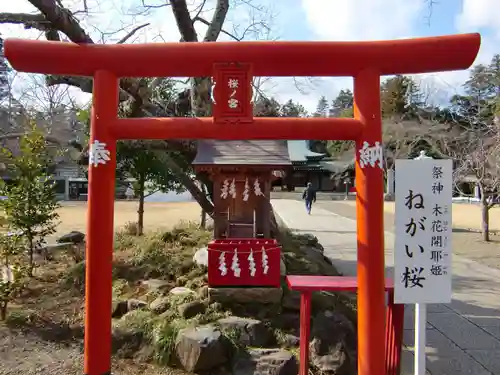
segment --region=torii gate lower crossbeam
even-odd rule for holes
[[[5,40],[5,55],[15,69],[26,72],[50,74],[85,75],[94,77],[94,90],[89,167],[89,200],[86,263],[85,373],[89,375],[109,375],[111,367],[111,308],[114,184],[116,161],[116,140],[123,139],[219,138],[228,140],[251,139],[348,139],[356,141],[356,159],[358,275],[358,375],[384,375],[385,306],[384,289],[384,253],[382,135],[380,103],[380,75],[466,69],[472,64],[479,50],[480,37],[477,33],[452,36],[379,42],[251,42],[229,43],[174,43],[139,45],[77,45],[69,43],[15,40]],[[117,119],[119,77],[170,76],[206,76],[211,74],[213,66],[222,62],[252,65],[255,76],[313,76],[342,75],[354,77],[355,119],[277,119],[255,118],[240,124],[219,122],[214,119]]]

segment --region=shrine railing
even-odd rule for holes
[[[310,328],[311,301],[312,293],[321,291],[338,292],[357,292],[358,288],[357,277],[309,276],[297,276],[291,275],[286,277],[287,283],[290,289],[301,293],[300,316],[300,366],[299,375],[308,375],[309,363],[309,350]],[[401,355],[403,337],[404,321],[404,305],[400,304],[394,304],[393,294],[394,290],[393,280],[389,279],[385,279],[385,289],[388,295],[388,302],[386,311],[385,360],[385,375],[400,375]]]

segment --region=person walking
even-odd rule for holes
[[[317,201],[316,200],[316,192],[314,188],[312,187],[312,183],[308,182],[306,188],[303,193],[302,198],[305,201],[306,209],[309,215],[311,214],[312,203]]]

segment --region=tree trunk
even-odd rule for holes
[[[0,321],[5,321],[7,317],[7,307],[8,303],[7,302],[4,302],[0,303]]]
[[[487,197],[488,199],[487,193],[486,195],[485,189],[482,183],[478,181],[479,192],[480,190],[481,208],[481,226],[483,238],[484,241],[488,241],[490,240],[489,235],[489,207]]]
[[[482,232],[483,240],[486,241],[490,241],[489,228],[489,206],[485,196],[483,195],[481,198],[481,212],[482,228]]]
[[[28,275],[29,277],[33,277],[34,263],[34,248],[33,237],[32,235],[28,233],[28,237],[29,249],[28,248],[29,254],[29,260]]]
[[[200,227],[202,229],[206,229],[207,215],[206,210],[205,212],[202,208],[201,214]]]
[[[139,180],[139,202],[138,209],[137,234],[138,236],[142,236],[144,232],[144,211],[145,189],[145,180],[143,176],[141,176]]]
[[[209,200],[193,179],[180,168],[178,164],[174,162],[171,158],[166,158],[165,160],[168,168],[177,176],[182,184],[190,193],[193,197],[199,204],[204,211],[210,216],[212,216],[214,211],[214,206]]]
[[[203,209],[202,208],[201,215],[200,226],[202,229],[206,229],[207,216],[207,212]],[[206,197],[208,195],[207,189],[204,183],[200,181],[201,190],[202,190]]]

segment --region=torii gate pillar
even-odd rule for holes
[[[357,301],[358,317],[358,353],[364,353],[358,356],[358,374],[383,374],[385,370],[385,362],[379,358],[385,358],[384,346],[379,339],[385,335],[385,305],[381,305],[380,301],[385,299],[384,250],[384,198],[383,158],[381,154],[375,165],[364,165],[361,157],[366,142],[373,148],[377,143],[382,145],[382,129],[380,103],[380,75],[377,71],[367,69],[354,76],[354,117],[364,124],[362,134],[356,141],[356,160],[355,169],[356,191],[357,257],[358,297]],[[374,147],[373,152],[378,152]]]

